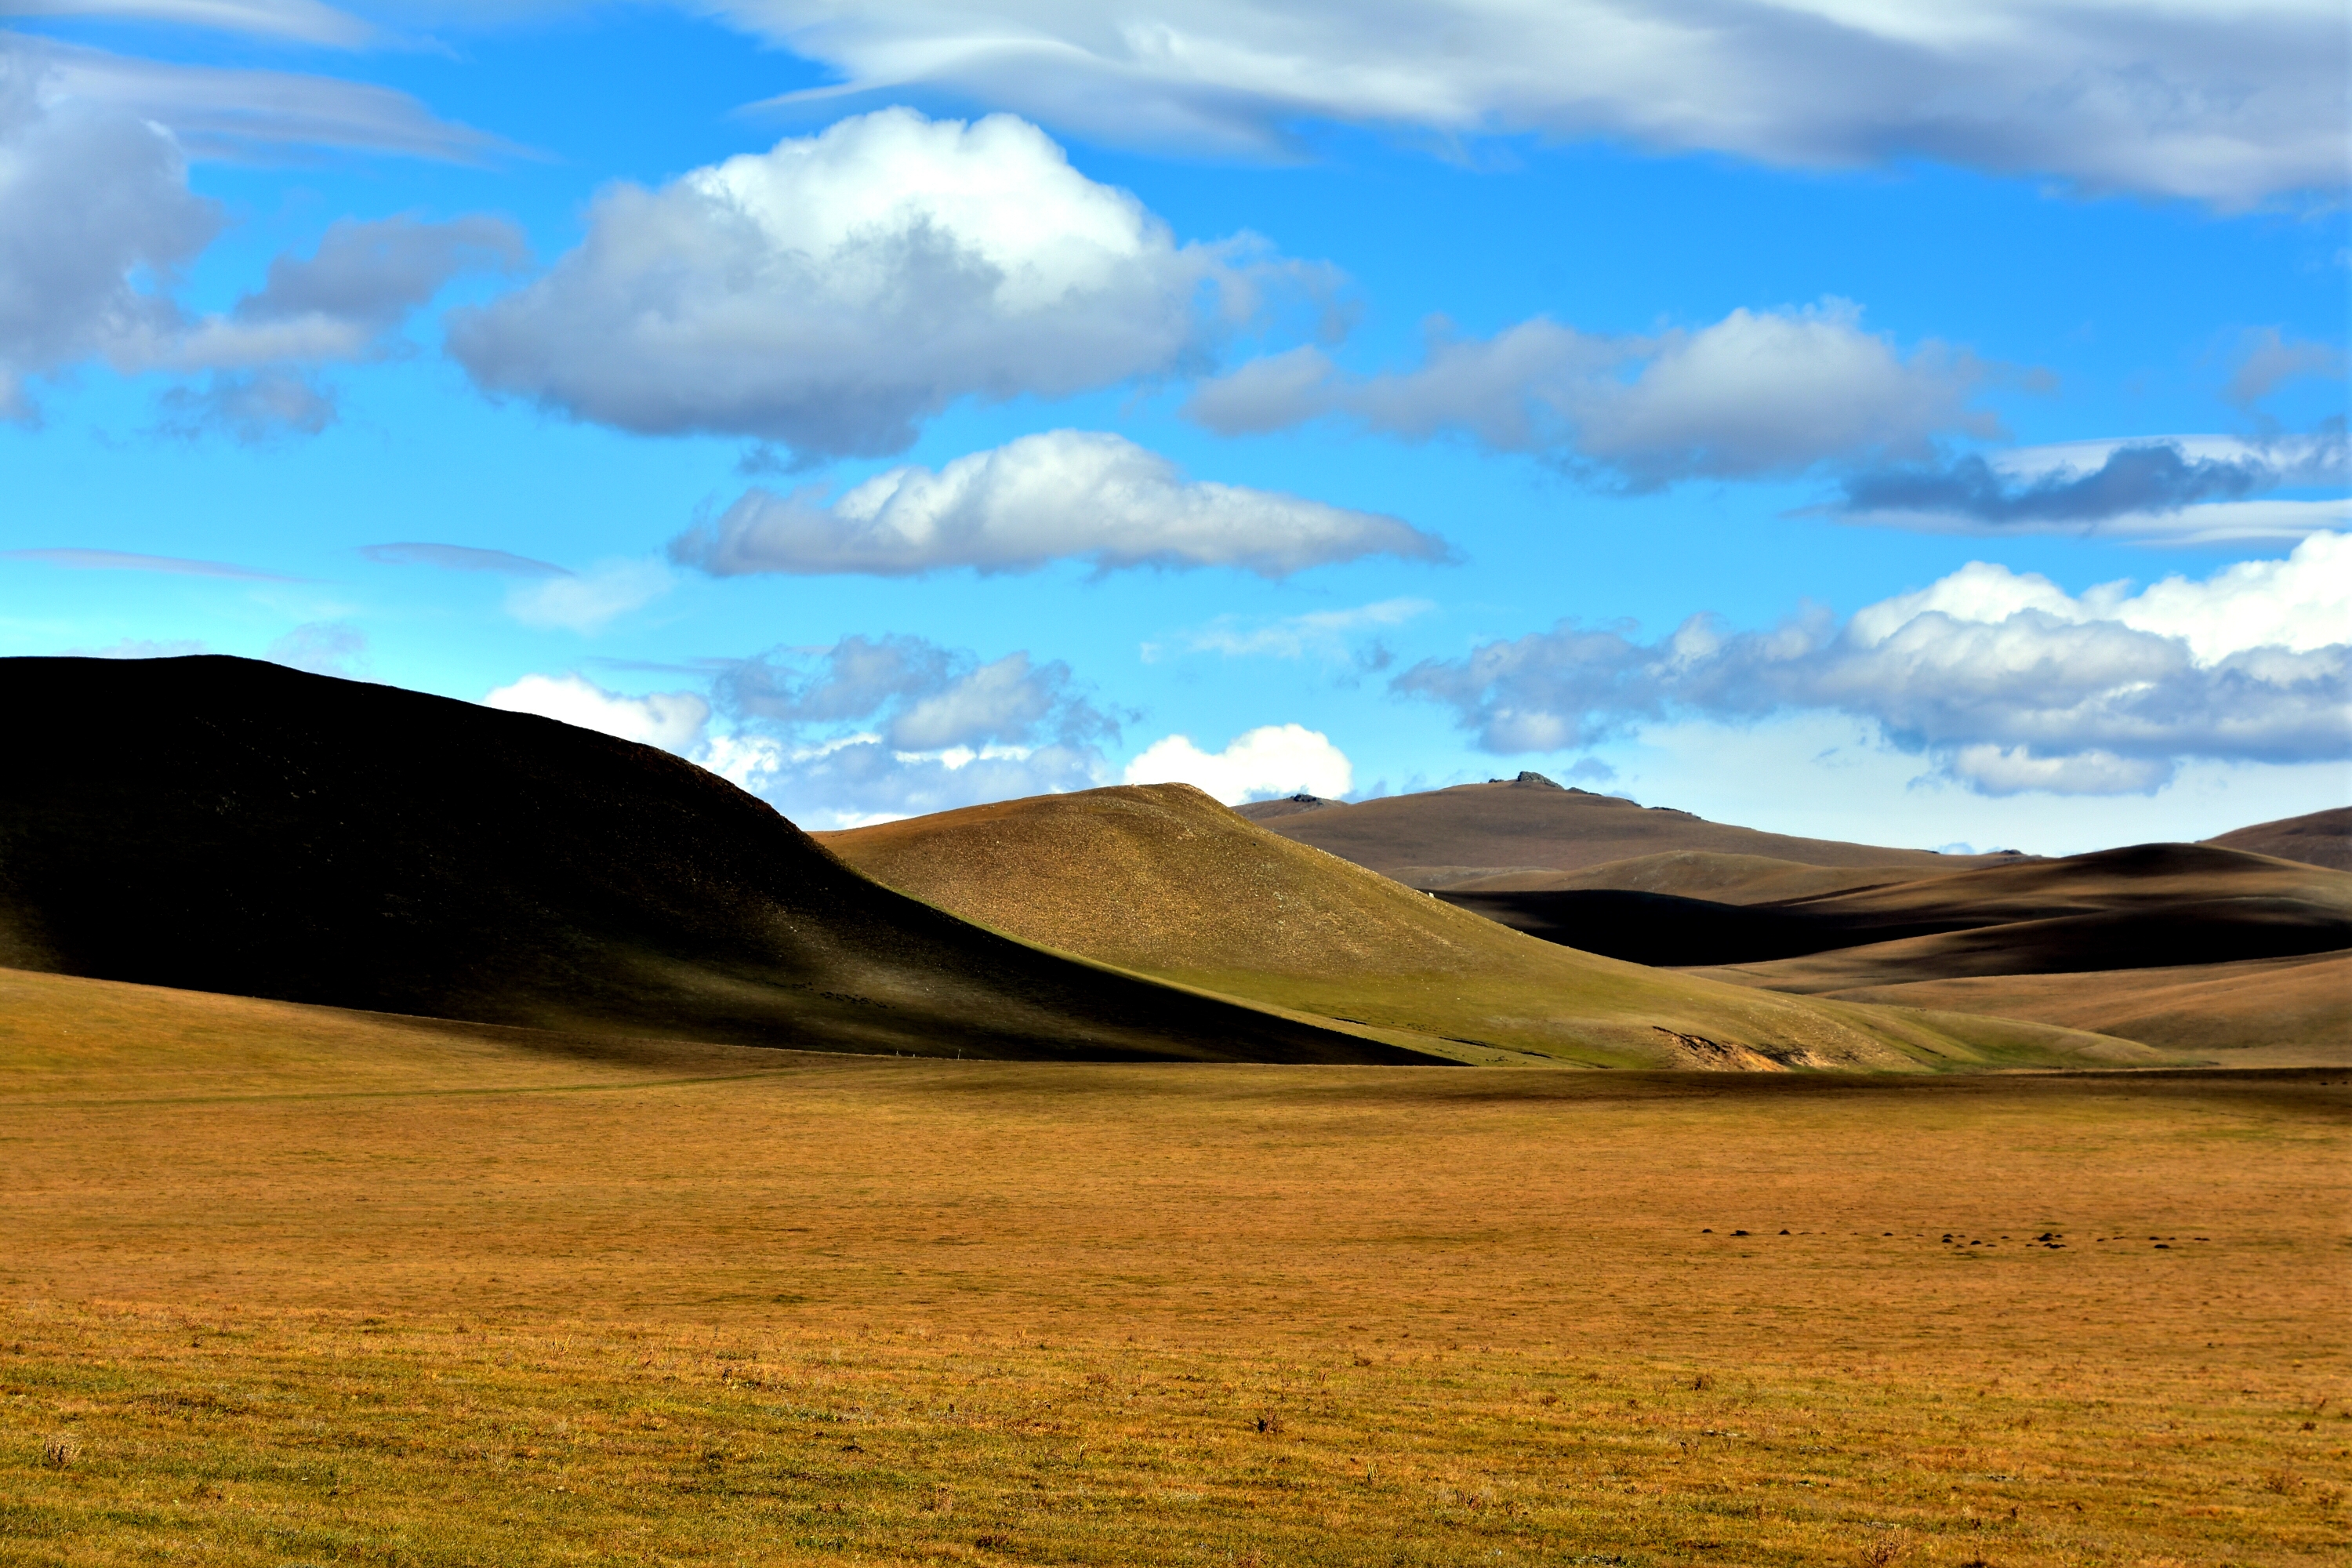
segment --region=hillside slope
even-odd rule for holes
[[[2163,1049],[2190,1052],[2238,1065],[2352,1066],[2352,952],[2161,968],[1945,979],[1852,988],[1828,994],[1843,999],[1999,1015],[2133,1038]]]
[[[747,793],[666,752],[541,719],[240,659],[207,657],[155,660],[0,658],[0,698],[21,733],[39,739],[0,773],[0,965],[173,987],[565,1031],[840,1050],[1043,1058],[1402,1061],[1422,1058],[1350,1035],[1081,963],[976,928],[867,881]]]
[[[2159,843],[1742,909],[1739,917],[1824,932],[1808,955],[1775,952],[1770,961],[1738,964],[1741,982],[1810,993],[1966,977],[2139,969],[2301,956],[2352,947],[2352,874],[2208,846]],[[1486,895],[1488,899],[1558,900],[1580,894]]]
[[[2352,873],[2352,807],[2340,807],[2247,826],[2202,842],[2211,846],[2307,863]]]
[[[1285,801],[1244,809],[1270,831],[1420,887],[1442,887],[1510,871],[1574,871],[1612,861],[1674,851],[1701,851],[1761,857],[1820,867],[1911,867],[1915,876],[1998,862],[2002,857],[1948,858],[1927,850],[1891,848],[1790,837],[1709,822],[1674,808],[1642,806],[1620,797],[1565,788],[1528,773],[1513,782],[1475,784],[1302,810]]]
[[[821,836],[843,858],[884,882],[993,928],[1118,965],[1223,992],[1417,1035],[1597,1065],[1740,1066],[1811,1065],[1894,1069],[2026,1062],[2154,1060],[2156,1052],[2097,1037],[1775,997],[1573,952],[1522,935],[1247,821],[1187,784],[1113,788],[1010,802]]]
[[[1926,875],[1949,875],[1979,867],[1982,860],[1939,856],[1940,865],[1925,868],[1916,863],[1822,866],[1762,856],[1708,850],[1670,850],[1608,861],[1570,870],[1536,868],[1468,873],[1423,881],[1422,885],[1444,895],[1499,892],[1601,890],[1654,893],[1736,906],[1777,902],[1864,888],[1917,882]]]
[[[1651,964],[1691,966],[1781,963],[1775,988],[1814,992],[1958,976],[2138,968],[2299,955],[2352,946],[2352,876],[2308,865],[2199,845],[2143,846],[1736,904],[1663,893],[1611,889],[1439,892],[1447,900],[1544,939]]]

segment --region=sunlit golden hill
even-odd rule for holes
[[[1111,788],[986,805],[817,837],[875,879],[1007,934],[1160,978],[1396,1032],[1390,1037],[1449,1042],[1477,1060],[1513,1053],[1589,1065],[1775,1068],[1789,1065],[1909,1070],[2021,1064],[2155,1062],[2159,1054],[2140,1045],[2042,1026],[1787,996],[1647,969],[1540,942],[1255,825],[1187,784]]]

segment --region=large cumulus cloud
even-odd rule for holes
[[[965,124],[891,108],[691,173],[657,189],[619,184],[597,198],[584,242],[531,286],[450,320],[449,348],[486,390],[527,396],[574,416],[646,434],[707,432],[774,439],[807,457],[888,454],[912,443],[917,423],[961,397],[1055,396],[1201,365],[1220,322],[1251,312],[1267,264],[1246,243],[1182,244],[1130,194],[1087,180],[1036,127],[1003,113]]]
[[[2160,787],[2185,757],[2292,763],[2352,757],[2352,540],[2324,533],[2305,541],[2286,560],[2242,562],[2200,582],[2174,576],[2136,594],[2118,583],[2074,597],[2040,576],[1976,563],[1923,590],[1867,606],[1841,626],[1819,610],[1768,632],[1738,632],[1696,616],[1664,640],[1643,644],[1623,628],[1572,626],[1482,646],[1462,659],[1425,661],[1396,678],[1396,691],[1449,706],[1484,748],[1501,752],[1560,750],[1593,743],[1647,721],[1687,715],[1745,721],[1800,710],[1831,710],[1874,721],[1897,743],[1926,752],[1942,773],[1984,792],[2116,793]]]

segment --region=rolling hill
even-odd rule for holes
[[[1611,862],[1676,851],[1734,855],[1830,868],[1909,868],[1911,877],[2001,862],[2015,856],[1947,857],[1929,850],[1892,848],[1797,837],[1706,821],[1688,813],[1560,786],[1539,775],[1523,773],[1514,781],[1465,785],[1352,804],[1278,800],[1240,808],[1268,830],[1418,887],[1433,889],[1483,882],[1497,876],[1581,871]]]
[[[2162,1049],[2195,1053],[2237,1065],[2352,1066],[2352,952],[2338,952],[2313,955],[2159,968],[1960,978],[1858,986],[1828,993],[1842,999],[1982,1013],[2039,1021],[2136,1039]]]
[[[1740,904],[1620,889],[1442,891],[1438,897],[1545,939],[1653,964],[1692,966],[1780,963],[1776,988],[1816,990],[1960,976],[2137,968],[2303,955],[2352,946],[2352,876],[2303,864],[2196,845],[2150,845]],[[1818,985],[1793,976],[1823,976]]]
[[[31,745],[0,776],[0,965],[349,1008],[593,1034],[854,1051],[1040,1058],[1400,1062],[1429,1059],[1349,1033],[1052,954],[876,886],[745,792],[668,753],[541,719],[247,660],[205,657],[153,660],[0,658],[0,700]]]
[[[1015,801],[818,837],[844,858],[880,880],[975,921],[1039,943],[1173,981],[1388,1030],[1399,1041],[1433,1040],[1593,1065],[1777,1067],[1791,1064],[1885,1069],[2094,1061],[2117,1064],[2155,1060],[2158,1053],[2120,1042],[1966,1017],[1812,1003],[1643,968],[1538,942],[1248,821],[1186,784],[1114,788]]]
[[[2203,845],[2148,845],[1743,907],[1610,891],[1449,895],[1486,913],[1563,941],[1589,940],[1604,928],[1608,945],[1699,965],[1689,972],[1736,984],[1849,1000],[1983,1012],[2116,1034],[2170,1050],[2265,1052],[2283,1061],[2352,1062],[2352,879],[2322,867]],[[1654,907],[1635,911],[1623,903],[1647,898]]]
[[[2307,863],[2352,873],[2352,807],[2339,807],[2244,827],[2202,842],[2211,846]]]

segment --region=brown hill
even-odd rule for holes
[[[2034,1020],[2137,1039],[2159,1048],[2222,1057],[2235,1065],[2352,1065],[2352,952],[2154,969],[1932,980],[1831,992],[1843,999],[1990,1014]]]
[[[0,773],[0,965],[205,991],[558,1030],[841,1050],[1024,1058],[1398,1061],[1425,1059],[1351,1035],[1051,954],[880,888],[841,863],[759,800],[668,753],[545,720],[236,658],[0,660],[0,700],[28,743]]]
[[[2023,1033],[2024,1026],[1780,999],[1570,951],[1529,938],[1253,824],[1186,784],[1108,789],[1015,801],[820,837],[843,858],[880,880],[997,930],[1145,973],[1397,1032],[1401,1041],[1433,1039],[1591,1065],[1831,1065],[1892,1069],[2026,1062],[2151,1060],[2152,1052],[2093,1037]],[[1364,809],[1349,806],[1301,815],[1318,818]]]
[[[1244,808],[1269,830],[1419,887],[1444,887],[1510,871],[1575,871],[1610,862],[1674,851],[1716,852],[1839,868],[1912,867],[1915,875],[2000,862],[2004,857],[1948,858],[1927,850],[1891,848],[1790,837],[1710,822],[1670,807],[1643,807],[1621,797],[1590,794],[1524,773],[1516,782],[1475,784],[1307,810],[1280,810],[1283,801]]]
[[[1655,893],[1738,906],[1778,902],[1871,887],[1922,881],[1923,868],[1916,863],[1824,867],[1758,855],[1698,850],[1672,850],[1606,862],[1572,870],[1533,869],[1469,872],[1423,884],[1447,896],[1458,893],[1607,890]],[[1953,874],[1985,864],[1981,859],[1942,856],[1928,874]]]
[[[2210,845],[2352,872],[2352,807],[2339,807],[2245,827],[2203,841]]]
[[[1767,983],[1780,989],[1819,991],[1957,976],[2137,968],[2304,954],[2352,946],[2352,876],[2305,865],[2199,845],[2150,845],[2051,860],[2034,860],[1743,905],[1619,888],[1439,893],[1444,900],[1549,940],[1647,963],[1688,966],[1782,963]]]
[[[2266,1052],[2283,1061],[2352,1059],[2352,874],[2208,846],[2153,845],[1747,907],[1690,903],[1699,913],[1680,919],[1589,903],[1545,910],[1549,933],[1569,941],[1605,925],[1612,945],[1715,960],[1691,973],[1782,992],[1992,1013],[2116,1034],[2171,1050]],[[1622,900],[1641,895],[1604,893],[1485,895],[1520,903],[1507,913],[1527,928],[1540,900]],[[1727,955],[1745,943],[1746,960]]]

